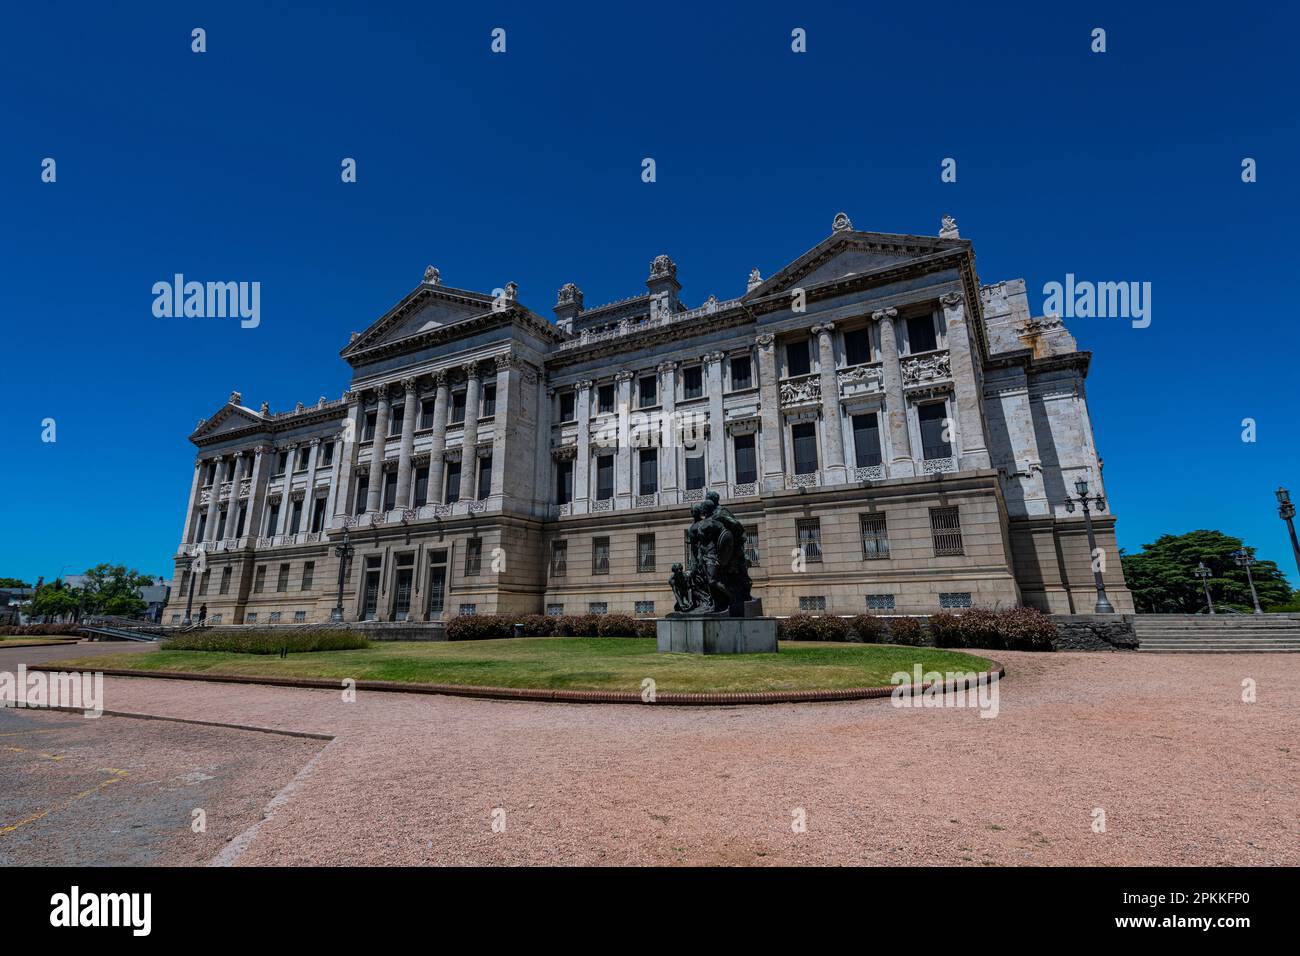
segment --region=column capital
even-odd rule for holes
[[[755,342],[760,349],[766,351],[773,350],[775,343],[775,336],[769,333],[765,333],[756,337]]]
[[[721,362],[725,357],[725,353],[718,351],[712,351],[704,354],[703,359],[705,364],[710,366]]]
[[[616,372],[614,377],[617,382],[622,383],[631,381],[634,377],[634,372],[624,369]]]
[[[940,296],[939,300],[945,309],[955,309],[963,303],[965,298],[963,294],[957,291],[953,291]]]
[[[416,393],[418,390],[418,378],[413,376],[402,379],[401,384],[404,391],[408,395]]]
[[[465,363],[462,367],[462,372],[468,380],[477,380],[480,376],[480,362],[476,360]]]
[[[495,367],[498,372],[507,371],[518,368],[522,365],[521,358],[510,352],[499,354],[494,357]]]
[[[582,380],[575,383],[576,390],[581,391],[588,391],[592,388],[593,384],[592,380]]]
[[[310,446],[315,447],[320,446],[322,439],[319,437],[313,437],[310,441]]]
[[[829,336],[835,328],[833,321],[811,326],[811,333],[821,336]]]
[[[898,314],[897,309],[891,307],[885,309],[874,311],[871,316],[873,320],[882,320],[895,318]]]
[[[388,383],[386,383],[376,386],[372,389],[377,400],[382,403],[388,401],[390,387]]]
[[[433,373],[432,377],[436,387],[443,387],[449,385],[449,379],[448,370],[444,369],[439,369]]]
[[[672,374],[677,368],[679,363],[675,361],[663,361],[657,367],[657,371],[662,374]]]

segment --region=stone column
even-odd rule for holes
[[[299,531],[310,532],[315,503],[315,480],[317,471],[319,451],[321,440],[318,436],[310,439],[310,447],[306,489],[304,497],[304,512]]]
[[[235,454],[234,471],[231,486],[231,492],[227,506],[227,516],[225,532],[225,538],[232,539],[237,538],[240,486],[246,473],[246,454],[242,451]]]
[[[678,453],[680,437],[675,414],[676,370],[679,364],[673,360],[659,364],[661,421],[658,433],[660,437],[659,463],[660,481],[660,503],[672,503],[678,501]]]
[[[414,434],[418,412],[418,395],[417,378],[411,377],[402,381],[405,397],[400,443],[398,471],[396,490],[396,508],[407,509],[411,506],[412,462],[414,443]]]
[[[496,400],[493,433],[492,475],[490,495],[499,506],[504,495],[508,444],[508,432],[515,425],[514,412],[510,399],[516,394],[511,382],[517,381],[519,373],[519,360],[509,354],[496,356]]]
[[[467,380],[466,406],[462,445],[460,488],[460,499],[465,500],[477,500],[477,441],[481,383],[479,362],[475,361],[465,364],[464,369]]]
[[[390,406],[388,385],[381,385],[375,390],[378,400],[375,431],[372,445],[366,513],[378,512],[382,508],[383,478],[383,468],[386,451],[387,433],[389,428]]]
[[[328,509],[333,516],[351,515],[354,504],[357,450],[364,426],[364,402],[359,394],[349,391],[342,396],[349,403],[348,416],[338,440],[339,453],[336,459],[338,463],[335,483],[331,490],[332,506]]]
[[[985,436],[981,385],[976,371],[970,331],[967,321],[963,293],[951,292],[939,298],[944,312],[959,431],[960,470],[991,468],[991,459]]]
[[[271,449],[264,445],[257,445],[253,451],[253,462],[250,481],[250,495],[245,521],[245,534],[254,539],[260,536],[262,516],[263,515],[271,460]]]
[[[443,503],[443,482],[445,471],[445,461],[446,433],[449,410],[449,400],[450,392],[447,373],[443,370],[434,373],[436,389],[434,417],[431,438],[431,447],[429,465],[429,489],[427,499],[429,503]]]
[[[615,373],[617,410],[620,420],[618,430],[618,445],[616,453],[615,490],[615,508],[631,508],[633,494],[632,463],[633,459],[631,443],[632,382],[634,375],[630,370],[621,370]]]
[[[844,483],[847,479],[844,450],[842,413],[839,398],[839,390],[835,364],[833,341],[834,323],[824,323],[813,327],[811,331],[818,336],[819,350],[819,379],[822,406],[824,459],[825,459],[823,484],[833,484]]]
[[[723,383],[722,364],[725,357],[723,352],[710,352],[704,356],[708,394],[709,414],[707,428],[706,453],[707,462],[706,487],[715,486],[724,501],[728,494],[726,471],[726,436],[723,405]]]
[[[223,469],[224,456],[218,455],[213,458],[213,478],[208,505],[204,542],[210,542],[215,541],[219,519],[219,500]]]
[[[181,546],[179,550],[184,551],[191,542],[190,540],[195,527],[201,480],[204,462],[202,458],[197,458],[195,462],[193,479],[183,527]]]
[[[577,421],[577,453],[574,466],[573,485],[573,514],[586,513],[589,509],[588,503],[591,466],[590,443],[590,418],[592,381],[584,380],[576,383],[575,394]]]
[[[886,418],[891,449],[891,458],[888,471],[889,477],[910,477],[915,475],[916,471],[911,448],[900,360],[894,325],[897,309],[890,308],[874,312],[871,317],[879,322]]]
[[[278,451],[286,452],[286,466],[282,482],[280,509],[278,516],[277,527],[273,532],[268,528],[268,532],[278,536],[287,535],[291,526],[292,496],[292,487],[297,447],[297,443],[291,442],[281,447]]]
[[[762,440],[762,488],[768,491],[778,490],[784,487],[782,435],[782,423],[778,377],[775,352],[775,337],[769,333],[757,336]]]

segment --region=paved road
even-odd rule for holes
[[[887,702],[688,709],[500,702],[363,692],[352,704],[330,691],[107,678],[110,709],[338,735],[329,745],[252,734],[105,717],[63,732],[88,773],[57,792],[95,781],[99,769],[158,759],[148,778],[163,789],[195,770],[221,778],[201,799],[146,792],[106,831],[98,813],[80,813],[74,828],[50,827],[44,851],[61,859],[116,849],[120,858],[176,859],[174,833],[189,805],[201,803],[235,821],[310,763],[236,855],[238,864],[422,864],[507,863],[667,864],[1300,864],[1297,746],[1300,657],[1255,655],[1001,654],[1009,670],[994,720],[960,709],[901,710]],[[49,799],[32,768],[34,796],[19,808],[0,786],[0,820]],[[1257,682],[1257,703],[1242,703],[1242,680]],[[108,784],[118,802],[133,794],[128,784]],[[166,838],[148,829],[165,819]],[[800,810],[807,831],[793,831]]]

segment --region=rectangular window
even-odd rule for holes
[[[302,519],[303,503],[302,499],[292,502],[291,508],[289,534],[294,535],[299,534]]]
[[[610,568],[610,539],[606,537],[592,538],[592,575],[608,575]]]
[[[222,570],[219,588],[219,594],[224,595],[229,593],[232,575],[232,570],[231,566],[227,565]]]
[[[575,392],[570,390],[559,393],[559,420],[562,422],[569,422],[575,420],[576,416],[576,399]]]
[[[460,424],[464,422],[466,411],[466,393],[463,389],[452,394],[451,404],[450,419],[450,424]]]
[[[959,556],[964,554],[958,506],[929,508],[933,547],[935,556]]]
[[[176,625],[180,623],[181,617],[180,613],[175,613],[171,615],[171,624]]]
[[[887,594],[866,594],[866,601],[868,610],[896,610],[895,594],[889,593]]]
[[[462,616],[474,616],[476,613],[476,603],[461,603],[458,609],[458,613]]]
[[[937,338],[934,321],[931,315],[910,317],[907,321],[909,352],[913,354],[937,349]]]
[[[283,592],[287,590],[288,581],[291,567],[289,563],[281,563],[279,567],[276,590],[278,592]]]
[[[278,454],[276,461],[275,476],[282,476],[285,472],[288,466],[288,451],[283,451]]]
[[[657,493],[658,467],[657,449],[640,449],[639,454],[639,481],[638,486],[640,495],[649,495]]]
[[[552,541],[551,576],[557,578],[567,576],[568,541]]]
[[[608,613],[608,602],[589,602],[589,608],[588,613],[602,615]]]
[[[749,561],[750,566],[755,567],[760,567],[760,553],[759,536],[757,530],[746,529],[744,550],[746,559]]]
[[[215,625],[222,623],[223,615],[221,612],[219,612],[212,615],[209,620],[209,623]]]
[[[655,612],[655,602],[652,600],[635,601],[635,613],[639,615],[653,615]]]
[[[683,399],[692,399],[702,397],[704,393],[703,380],[703,370],[701,366],[689,366],[683,369]]]
[[[483,501],[490,497],[491,493],[493,464],[493,457],[489,455],[479,459],[479,469],[477,495],[478,500]]]
[[[254,589],[255,593],[264,593],[267,565],[262,565],[257,567],[255,574]]]
[[[752,388],[752,368],[750,356],[737,356],[730,360],[731,387],[733,391]]]
[[[281,619],[281,612],[275,611],[269,614],[268,622],[273,624],[280,623]]]
[[[421,466],[416,469],[415,476],[414,501],[413,502],[414,506],[418,508],[428,503],[429,466]]]
[[[404,418],[404,405],[398,405],[392,408],[390,415],[388,431],[388,436],[391,437],[400,435]]]
[[[818,563],[822,562],[822,556],[819,518],[810,518],[806,519],[797,519],[796,524],[798,545],[806,561],[812,563]]]
[[[421,430],[433,428],[436,400],[430,399],[422,402],[420,408],[420,414],[419,427]]]
[[[887,532],[886,514],[882,512],[860,514],[860,528],[864,560],[880,560],[889,558],[889,546]]]
[[[562,616],[564,613],[564,604],[546,604],[546,614],[549,616]]]
[[[654,572],[656,563],[656,537],[654,533],[637,535],[637,572]]]
[[[556,462],[556,503],[562,505],[571,503],[573,499],[573,474],[574,462],[570,460]]]
[[[871,358],[870,336],[867,328],[847,330],[844,334],[845,361],[847,366],[851,366],[869,363]]]
[[[483,395],[480,410],[480,417],[493,417],[495,414],[496,398],[496,388],[495,384],[488,384],[483,387]]]
[[[314,572],[314,561],[309,561],[304,564],[302,583],[302,590],[305,591],[311,590],[313,584]]]
[[[333,463],[334,445],[333,441],[322,444],[322,459],[321,463],[322,467],[330,467]]]
[[[951,445],[944,435],[949,421],[946,417],[946,402],[935,402],[919,405],[917,410],[922,440],[924,459],[929,460],[952,457]]]
[[[792,424],[791,429],[795,468],[795,474],[808,474],[815,473],[818,469],[818,456],[816,426],[811,422]]]
[[[948,609],[972,608],[972,597],[970,592],[941,592],[939,596],[939,603],[941,608]]]
[[[598,400],[598,412],[602,414],[614,412],[615,406],[615,386],[611,383],[599,385],[597,394]]]
[[[705,487],[705,455],[699,455],[685,458],[686,472],[685,478],[686,482],[685,486],[687,490],[701,489]]]
[[[826,596],[800,596],[799,601],[799,608],[801,612],[807,612],[826,611]]]
[[[735,435],[733,440],[736,476],[736,482],[740,484],[753,483],[757,481],[756,448],[755,434]]]
[[[879,427],[877,414],[873,412],[852,416],[856,466],[860,468],[882,465],[882,458]]]
[[[450,461],[446,463],[445,490],[445,503],[450,504],[456,503],[460,499],[461,469],[461,463],[457,461]]]
[[[638,393],[639,399],[638,406],[642,408],[650,407],[657,404],[657,376],[653,375],[642,376],[638,381]]]
[[[613,497],[615,459],[614,455],[602,455],[597,457],[596,474],[596,500],[606,500]]]
[[[357,485],[357,491],[354,510],[354,514],[359,515],[365,513],[368,495],[369,475],[359,475]],[[267,533],[272,533],[269,528]]]
[[[481,572],[482,539],[478,538],[467,539],[464,570],[465,576],[478,576]]]
[[[786,377],[793,377],[808,374],[811,370],[809,344],[809,340],[805,339],[797,342],[789,342],[785,344],[786,364]]]
[[[383,481],[383,492],[381,509],[384,511],[392,511],[396,506],[397,478],[399,477],[395,471],[384,472]]]
[[[204,570],[199,577],[198,595],[203,596],[207,595],[208,591],[210,572],[209,570]]]
[[[372,411],[366,414],[363,428],[362,441],[372,441],[375,435],[377,420],[377,412]]]
[[[294,611],[294,623],[302,623],[306,621],[306,611]]]
[[[250,612],[245,614],[244,620],[246,624],[253,624],[257,622],[258,618],[258,612]]]

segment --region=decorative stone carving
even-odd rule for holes
[[[954,218],[950,215],[943,215],[939,236],[943,239],[960,239],[957,223]]]
[[[503,291],[504,293],[503,297],[505,302],[516,302],[518,289],[517,283],[510,281],[506,283]]]
[[[847,385],[865,384],[869,386],[882,384],[883,380],[883,368],[878,365],[859,365],[839,370],[837,376],[842,386]]]
[[[686,533],[688,563],[686,567],[674,563],[669,583],[675,598],[674,611],[680,614],[695,616],[709,615],[744,617],[746,602],[751,600],[751,583],[744,546],[746,536],[743,524],[727,509],[721,506],[716,492],[710,492],[690,509],[694,520]]]
[[[752,291],[764,283],[762,277],[758,268],[754,267],[751,271],[747,280],[747,292]]]
[[[939,301],[944,307],[950,309],[954,308],[961,304],[964,299],[963,293],[952,291],[940,296]]]
[[[671,258],[664,253],[655,257],[651,263],[650,272],[650,278],[669,277],[676,278],[677,267]]]
[[[269,416],[270,412],[269,403],[264,401],[260,407],[260,414],[264,417]]]
[[[418,392],[418,379],[414,377],[409,377],[402,379],[401,384],[403,389],[406,394],[412,394]]]
[[[423,280],[424,284],[433,286],[437,286],[441,284],[441,279],[440,270],[429,264],[424,271]]]
[[[812,326],[810,331],[814,334],[819,336],[824,335],[830,335],[836,327],[832,321]]]
[[[615,380],[620,383],[627,382],[631,380],[634,376],[633,372],[629,370],[620,370],[615,373]]]
[[[768,333],[757,335],[755,342],[757,346],[764,351],[774,349],[775,338],[773,334]]]
[[[833,220],[833,233],[852,231],[853,227],[852,223],[847,214],[843,212],[838,212]]]
[[[950,356],[947,351],[928,355],[908,357],[902,360],[901,366],[904,385],[916,385],[938,380],[950,379],[952,375]]]
[[[782,406],[793,405],[816,402],[821,402],[821,385],[819,375],[810,375],[799,379],[782,383],[780,387],[780,401]]]
[[[574,283],[570,282],[565,284],[558,290],[556,306],[576,305],[579,311],[583,308],[584,302],[584,297],[582,291]]]
[[[897,317],[898,313],[896,308],[888,308],[880,310],[874,311],[871,316],[873,320],[880,321]]]
[[[706,367],[710,367],[722,361],[726,354],[720,351],[712,351],[703,354],[703,361]]]
[[[242,394],[238,391],[232,391],[228,399],[228,404],[238,405],[242,405]]]

